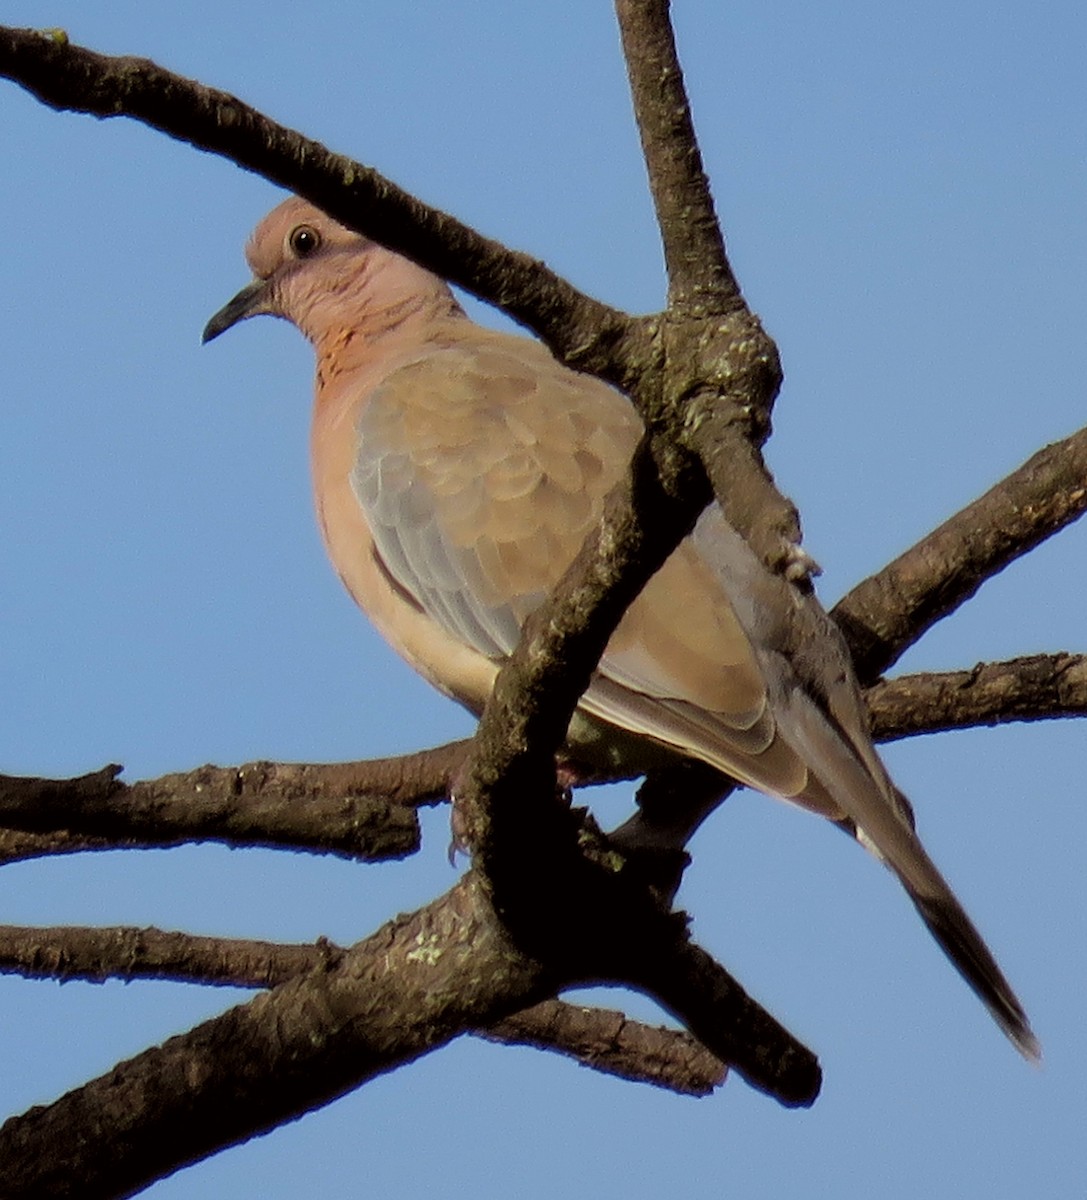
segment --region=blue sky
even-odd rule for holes
[[[280,194],[265,182],[132,123],[52,114],[7,83],[0,94],[5,310],[0,341],[0,770],[60,776],[120,760],[134,779],[211,761],[343,759],[399,752],[467,733],[470,721],[398,662],[353,608],[323,558],[310,509],[306,447],[312,352],[286,324],[255,321],[201,349],[203,321],[247,279],[242,242]],[[698,1103],[603,1078],[550,1056],[461,1041],[293,1125],[155,1185],[154,1199],[297,1195],[702,1197],[1081,1197],[1087,1187],[1087,1094],[1084,725],[1065,722],[931,737],[888,748],[889,766],[916,806],[920,831],[1017,986],[1046,1050],[1041,1070],[1021,1063],[935,948],[892,879],[831,828],[752,793],[733,798],[700,835],[683,896],[699,938],[820,1055],[827,1082],[812,1112],[786,1112],[737,1080]],[[699,132],[740,282],[780,346],[787,374],[769,455],[781,485],[799,502],[827,604],[1035,451],[1084,423],[1087,146],[1084,9],[1069,4],[823,5],[676,0],[676,20]],[[74,41],[108,52],[141,54],[227,90],[369,165],[489,234],[540,256],[589,292],[636,312],[660,306],[663,273],[609,4],[556,0],[547,5],[247,2],[161,6],[124,0],[8,4],[6,23],[66,27]],[[0,871],[0,922],[148,924],[235,936],[352,941],[451,885],[445,813],[432,813],[423,852],[407,864],[367,868],[293,855],[197,848],[140,855],[92,855]],[[42,1102],[244,996],[163,984],[64,985],[0,978],[0,1111]],[[1006,572],[908,654],[902,669],[950,668],[1026,653],[1084,647],[1087,531],[1073,527]],[[622,792],[598,799],[608,821],[624,813]]]

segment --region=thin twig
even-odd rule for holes
[[[485,1030],[477,1031],[477,1036],[506,1044],[521,1044],[565,1054],[585,1066],[628,1080],[652,1084],[686,1095],[706,1096],[725,1081],[727,1066],[685,1032],[634,1022],[618,1011],[581,1007],[552,999],[518,1012]]]
[[[1040,450],[1015,471],[877,573],[852,589],[831,612],[850,642],[859,676],[866,682],[874,681],[932,626],[968,600],[985,581],[1087,511],[1087,428]]]
[[[1062,654],[1028,656],[1004,662],[982,663],[970,670],[909,675],[879,682],[866,692],[876,740],[884,741],[947,730],[1024,721],[1087,716],[1087,655]]]
[[[616,9],[636,117],[663,244],[669,284],[669,309],[678,314],[723,313],[741,305],[740,288],[730,268],[695,133],[669,15],[669,0],[616,0]]]
[[[202,936],[147,927],[36,927],[0,926],[0,972],[38,979],[75,980],[98,983],[111,979],[141,979],[248,988],[268,988],[321,967],[335,965],[346,951],[322,939],[317,944],[288,944]]]

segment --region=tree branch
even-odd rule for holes
[[[147,848],[132,840],[112,840],[70,834],[64,830],[54,830],[48,833],[28,833],[12,829],[0,828],[0,866],[41,857],[63,855],[81,852],[122,849]]]
[[[338,964],[286,983],[124,1063],[46,1107],[35,1108],[0,1127],[0,1153],[6,1197],[67,1196],[93,1199],[128,1195],[180,1167],[322,1105],[365,1080],[425,1054],[468,1028],[487,1024],[553,993],[554,985],[539,966],[519,956],[493,915],[478,877],[469,876],[444,897],[409,916],[400,917],[346,953]]]
[[[296,850],[312,850],[371,860],[382,843],[391,856],[397,845],[413,846],[403,807],[444,799],[447,783],[464,760],[471,742],[460,742],[403,757],[344,764],[251,764],[238,768],[205,768],[126,786],[114,780],[115,767],[71,780],[42,780],[0,776],[0,818],[41,830],[35,833],[0,826],[0,864],[38,856],[80,851],[174,845],[193,840],[221,840],[231,845],[258,844]],[[967,670],[909,675],[881,681],[866,691],[875,740],[884,742],[928,733],[1013,722],[1087,716],[1087,656],[1059,653],[981,664]],[[671,828],[689,818],[693,825],[706,814],[705,782],[679,773],[664,805],[630,819],[631,823]],[[175,814],[169,831],[156,838],[149,806],[156,795],[167,809],[198,790],[210,778],[214,782],[205,812],[186,823]],[[237,837],[228,809],[241,801],[230,780],[258,789],[271,819],[254,810],[243,818],[255,840],[248,843]],[[358,809],[352,795],[357,791],[362,797],[386,801],[394,823],[356,826],[345,815]],[[713,808],[723,781],[712,773]],[[128,809],[128,795],[144,797],[134,814]],[[382,805],[362,811],[380,815]],[[84,803],[89,789],[94,803]]]
[[[104,56],[35,30],[0,27],[0,75],[15,81],[49,107],[102,117],[129,116],[191,145],[222,156],[307,199],[343,223],[405,255],[501,309],[540,334],[565,361],[595,370],[611,370],[615,343],[641,337],[641,323],[583,294],[539,261],[486,238],[448,214],[423,204],[375,171],[265,117],[234,96],[173,74],[144,58]]]
[[[866,692],[876,740],[887,741],[927,733],[1020,721],[1087,716],[1087,656],[1061,653],[1025,657],[1003,662],[982,663],[970,670],[909,675],[878,682]]]
[[[986,580],[1087,511],[1087,428],[1061,441],[1044,447],[1011,474],[873,576],[853,588],[832,611],[853,651],[855,664],[862,682],[871,682],[890,667],[929,628],[969,599]]]
[[[321,967],[335,967],[346,951],[322,939],[315,944],[288,944],[202,936],[153,928],[119,927],[91,928],[63,926],[51,927],[0,926],[0,972],[39,979],[73,980],[100,983],[112,978],[127,980],[140,979],[250,988],[269,988]]]
[[[321,1105],[375,1075],[411,1061],[467,1030],[488,1026],[570,984],[518,950],[491,907],[488,883],[473,869],[450,893],[409,916],[402,916],[333,960],[142,1054],[51,1104],[7,1121],[0,1131],[5,1197],[76,1196],[90,1200],[129,1194],[180,1167]],[[737,988],[707,956],[690,948],[676,956],[672,937],[672,968],[648,969],[676,1012],[692,1008],[711,1035],[709,1043],[747,1045],[758,1030],[763,1052],[755,1066],[764,1082],[774,1078],[786,1103],[811,1102],[813,1059]]]
[[[668,309],[661,326],[665,370],[655,398],[643,377],[635,399],[651,428],[666,426],[676,442],[699,457],[728,521],[739,530],[770,571],[806,586],[814,563],[799,550],[800,522],[794,505],[777,490],[758,450],[770,432],[770,416],[782,377],[776,347],[746,304],[729,263],[697,142],[670,20],[668,0],[615,0],[638,127],[664,249],[669,282]]]
[[[692,524],[709,495],[701,468],[657,433],[670,428],[679,444],[695,451],[715,481],[727,514],[772,570],[804,583],[795,511],[775,490],[758,454],[780,378],[775,348],[744,305],[728,267],[713,211],[693,138],[664,3],[618,0],[625,37],[639,57],[638,21],[664,21],[668,36],[657,54],[630,64],[640,122],[653,76],[674,102],[670,118],[660,102],[642,124],[672,280],[673,307],[659,325],[630,319],[588,299],[524,256],[513,255],[393,188],[379,176],[267,120],[232,97],[182,80],[145,61],[106,58],[29,34],[0,30],[0,67],[52,105],[107,115],[124,113],[235,160],[301,193],[327,211],[532,323],[566,358],[632,386],[652,432],[636,461],[630,490],[610,502],[607,520],[534,621],[498,682],[477,737],[461,807],[486,883],[473,875],[449,900],[475,914],[450,927],[439,904],[394,924],[378,940],[409,973],[395,988],[382,978],[385,1004],[412,999],[423,985],[412,976],[420,955],[442,970],[468,971],[459,958],[462,927],[498,947],[492,968],[505,981],[478,997],[442,995],[447,1007],[390,1047],[393,1035],[355,986],[365,976],[369,997],[379,968],[372,938],[306,980],[286,983],[269,996],[117,1069],[123,1078],[92,1084],[48,1109],[97,1115],[126,1091],[140,1137],[113,1153],[135,1155],[158,1139],[167,1119],[140,1108],[147,1090],[174,1089],[166,1108],[198,1113],[191,1130],[174,1134],[165,1153],[173,1166],[321,1102],[379,1070],[409,1059],[473,1024],[468,1008],[484,1006],[489,1018],[571,981],[635,982],[677,1012],[715,1052],[736,1062],[748,1079],[790,1103],[808,1103],[818,1088],[818,1065],[711,960],[688,942],[680,921],[662,911],[554,800],[553,755],[590,673],[627,604]],[[233,1038],[257,1044],[232,1065],[219,1052]],[[510,934],[496,924],[479,934],[491,895]],[[263,1073],[279,1066],[288,1089],[272,1094]],[[720,317],[701,319],[715,291],[728,299]],[[700,227],[686,239],[678,234],[680,208]],[[207,785],[238,788],[238,773]],[[121,1113],[119,1138],[129,1138],[129,1116]]]
[[[771,1093],[786,1106],[807,1106],[814,1102],[822,1082],[818,1060],[740,987],[733,977],[705,951],[686,939],[674,939],[658,953],[634,954],[629,965],[630,979],[677,1017],[703,1045],[742,1074],[749,1083]],[[721,1021],[724,1013],[730,1014],[727,1022]]]
[[[482,718],[469,768],[456,796],[460,828],[493,890],[495,908],[523,952],[570,981],[629,983],[642,988],[676,1014],[714,1054],[736,1066],[749,1082],[790,1104],[810,1103],[819,1088],[819,1064],[721,970],[703,955],[695,969],[683,922],[658,902],[654,894],[606,850],[596,855],[591,832],[555,801],[554,758],[579,697],[625,608],[694,522],[705,501],[701,472],[685,484],[652,462],[653,439],[646,438],[635,457],[631,480],[611,494],[604,519],[542,607],[527,621],[519,645],[500,672]],[[647,963],[668,961],[668,970],[654,971]]]
[[[724,313],[743,306],[739,287],[730,267],[694,129],[670,20],[668,0],[615,0],[636,119],[662,239],[669,282],[669,309],[678,314]]]
[[[635,319],[588,298],[528,256],[513,253],[411,197],[373,171],[267,119],[232,96],[175,75],[144,59],[106,57],[34,31],[0,27],[0,71],[52,107],[103,116],[129,115],[175,137],[224,156],[306,197],[325,211],[493,303],[538,332],[565,361],[611,380],[630,393],[651,426],[669,427],[679,445],[691,434],[691,449],[706,461],[730,519],[771,569],[802,575],[807,562],[794,551],[799,527],[793,507],[776,492],[758,456],[742,443],[752,438],[759,444],[769,430],[769,411],[781,377],[775,349],[743,303],[723,321],[713,321],[677,335],[678,324],[667,321],[662,356],[661,325],[652,319]],[[722,450],[737,450],[735,470],[724,471]],[[661,365],[667,357],[670,366],[662,382]],[[683,90],[678,74],[672,84]]]
[[[28,978],[103,982],[109,978],[166,980],[208,985],[267,988],[320,968],[334,967],[347,951],[320,938],[315,945],[214,938],[148,928],[0,927],[0,973],[16,973]],[[571,1057],[584,1066],[631,1081],[648,1083],[688,1095],[706,1095],[723,1082],[728,1068],[685,1032],[630,1021],[623,1013],[547,1000],[519,1012],[475,1033],[497,1044],[526,1045]]]
[[[687,1033],[632,1021],[619,1011],[581,1007],[551,999],[514,1014],[477,1033],[482,1038],[507,1044],[521,1044],[565,1054],[587,1067],[631,1081],[648,1083],[691,1096],[707,1095],[726,1080],[727,1066]]]
[[[468,742],[461,742],[411,756],[356,763],[325,765],[253,763],[237,768],[202,767],[192,771],[128,785],[115,778],[121,768],[113,766],[79,778],[61,781],[0,776],[0,826],[39,836],[32,842],[14,837],[7,859],[37,854],[122,846],[173,846],[194,841],[221,841],[234,846],[261,846],[300,849],[374,861],[406,856],[419,848],[419,828],[414,806],[445,797],[450,779],[465,757]]]

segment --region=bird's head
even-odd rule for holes
[[[446,284],[414,263],[346,227],[300,197],[290,197],[259,223],[246,247],[246,257],[255,277],[209,320],[201,338],[206,343],[244,319],[265,313],[290,320],[314,343],[330,330],[347,326],[359,332],[381,332],[392,327],[434,298],[448,305],[452,298]]]

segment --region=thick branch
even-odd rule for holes
[[[722,313],[741,306],[740,289],[727,260],[724,243],[698,147],[669,15],[669,0],[615,0],[637,122],[662,239],[669,282],[669,309],[682,314]]]
[[[448,783],[465,757],[467,742],[399,758],[330,765],[252,763],[238,768],[201,767],[194,771],[128,785],[118,780],[115,766],[77,779],[60,781],[0,776],[0,825],[39,836],[61,830],[61,837],[51,845],[48,840],[11,845],[12,856],[111,846],[171,846],[194,841],[218,840],[234,846],[270,846],[330,853],[372,861],[405,856],[419,848],[419,828],[414,806],[445,797]]]
[[[806,1106],[812,1103],[821,1085],[821,1072],[815,1056],[787,1033],[770,1014],[763,1010],[711,956],[690,941],[675,939],[659,953],[637,954],[630,961],[631,980],[678,1017],[703,1045],[737,1070],[754,1086],[765,1088],[765,1081],[774,1081],[773,1093],[784,1105]]]
[[[551,994],[556,989],[538,965],[519,956],[494,918],[477,877],[464,879],[451,893],[412,915],[398,918],[346,953],[338,964],[286,983],[140,1055],[46,1107],[34,1108],[0,1128],[0,1154],[6,1198],[50,1195],[91,1200],[128,1195],[178,1168],[318,1107],[369,1078],[417,1058],[469,1028],[486,1025]]]
[[[1087,429],[1042,449],[1015,471],[875,575],[861,582],[831,612],[848,638],[861,681],[871,682],[889,668],[926,630],[970,598],[987,579],[1083,514],[1087,506],[1087,433]]]
[[[104,56],[33,30],[0,27],[0,75],[14,80],[52,108],[106,117],[129,116],[201,149],[216,153],[307,199],[348,226],[359,230],[499,307],[541,335],[565,359],[589,369],[609,369],[614,343],[636,334],[641,324],[578,291],[539,261],[489,240],[449,215],[423,204],[371,169],[270,120],[231,95],[173,74],[146,59]]]
[[[87,851],[145,848],[142,844],[131,840],[120,839],[116,841],[70,834],[62,829],[46,833],[28,833],[18,830],[0,828],[0,866],[41,857],[70,854]]]
[[[577,981],[558,978],[518,950],[491,908],[488,884],[473,870],[449,894],[409,916],[401,917],[309,975],[289,981],[167,1043],[147,1051],[52,1104],[8,1121],[0,1131],[5,1197],[78,1196],[82,1200],[127,1195],[171,1171],[321,1105],[371,1077],[416,1058],[467,1030],[489,1026]],[[693,1007],[712,1050],[719,1044],[745,1047],[773,1021],[744,996],[737,1006],[734,985],[717,965],[694,949],[671,954],[671,964],[643,969],[678,1013]],[[817,1080],[811,1057],[777,1027],[778,1051],[756,1064],[763,1079],[778,1073],[786,1103],[810,1103]],[[640,958],[652,961],[657,939],[649,939]],[[702,992],[697,1001],[686,993],[689,986]],[[607,960],[610,946],[595,957]],[[803,1096],[794,1090],[807,1081]]]
[[[634,457],[630,479],[610,495],[603,520],[546,601],[527,622],[517,649],[501,670],[480,723],[469,768],[457,797],[461,828],[491,888],[496,910],[520,950],[569,982],[632,984],[645,990],[686,1023],[709,1050],[738,1069],[750,1083],[789,1104],[810,1104],[819,1090],[820,1074],[816,1058],[752,1001],[724,970],[689,944],[683,920],[660,903],[655,893],[594,837],[578,816],[556,802],[554,760],[574,709],[611,634],[631,600],[691,526],[706,502],[705,477],[683,457],[647,436]]]
[[[981,663],[971,670],[910,675],[877,682],[867,693],[875,739],[885,741],[932,732],[1021,721],[1087,716],[1087,655],[1061,654],[1024,657],[1004,662]]]
[[[518,648],[501,671],[477,732],[476,749],[458,803],[464,832],[493,889],[496,908],[524,952],[576,981],[633,983],[644,988],[692,1028],[711,1052],[736,1066],[752,1084],[788,1103],[810,1103],[820,1086],[815,1058],[751,1001],[719,966],[711,976],[704,955],[697,971],[676,971],[676,963],[690,964],[693,953],[681,922],[657,903],[652,892],[604,854],[599,860],[586,851],[592,839],[555,800],[554,753],[561,743],[574,708],[607,641],[630,600],[687,531],[706,501],[701,473],[692,480],[654,465],[649,439],[636,454],[631,484],[612,493],[604,520],[546,602],[528,622]],[[668,961],[668,970],[654,971],[649,963]]]
[[[151,928],[0,927],[0,973],[16,973],[30,978],[102,982],[109,978],[167,980],[242,987],[271,987],[319,968],[334,967],[347,951],[322,939],[315,945],[284,944],[197,936]],[[526,1045],[563,1054],[588,1067],[635,1082],[646,1082],[688,1095],[706,1095],[723,1082],[728,1068],[686,1033],[629,1020],[621,1012],[584,1007],[551,1000],[534,1005],[477,1032],[480,1037],[496,1043]]]

